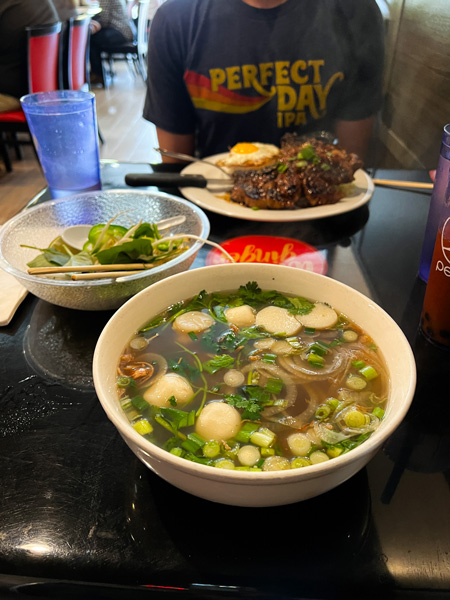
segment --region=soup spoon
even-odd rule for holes
[[[61,235],[63,242],[72,248],[81,251],[88,237],[88,234],[93,225],[81,224],[81,225],[77,225],[66,227]],[[179,215],[162,220],[156,223],[159,231],[181,224],[187,219],[184,215]]]

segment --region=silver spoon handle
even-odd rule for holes
[[[154,149],[163,156],[165,156],[181,160],[188,162],[198,162],[207,164],[207,165],[215,167],[221,171],[228,177],[229,179],[230,175],[227,171],[216,164],[207,160],[202,159],[191,156],[186,154],[175,152],[170,151],[160,148],[156,148]]]

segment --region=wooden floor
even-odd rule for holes
[[[99,127],[105,142],[100,147],[100,157],[135,162],[160,162],[160,155],[153,149],[158,145],[154,126],[141,117],[145,98],[145,85],[140,78],[134,77],[125,63],[116,63],[117,75],[109,89],[97,88],[91,89],[95,94]],[[38,162],[30,146],[23,146],[24,160],[17,160],[12,152],[13,172],[8,174],[0,160],[0,225],[5,222],[23,208],[46,184]]]

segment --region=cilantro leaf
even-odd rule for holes
[[[191,366],[185,358],[179,359],[169,359],[168,364],[169,368],[174,372],[184,377],[189,380],[194,381],[196,380],[200,373],[200,371],[197,367]]]
[[[203,368],[208,372],[212,374],[216,373],[218,371],[223,368],[231,367],[234,363],[234,358],[229,355],[226,354],[222,355],[217,355],[212,359],[203,363]]]
[[[261,413],[264,406],[272,404],[270,392],[260,386],[254,385],[248,385],[241,388],[243,394],[225,394],[224,397],[225,401],[232,406],[239,409],[244,409],[241,415],[242,419],[257,420],[261,419]]]
[[[225,401],[232,406],[239,409],[244,409],[241,415],[242,419],[257,420],[261,419],[261,408],[257,402],[240,395],[234,394],[225,394],[224,397]]]

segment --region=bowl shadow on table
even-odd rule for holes
[[[266,235],[293,238],[315,246],[325,246],[331,244],[346,246],[350,245],[350,237],[362,229],[369,218],[369,207],[365,205],[348,213],[322,219],[288,222],[272,222],[250,221],[228,217],[205,211],[211,224],[211,230],[210,239],[214,241],[224,241],[216,238],[214,232],[227,231],[227,239],[244,235]]]
[[[246,508],[222,505],[198,498],[179,490],[152,473],[148,473],[140,462],[135,461],[130,476],[128,507],[132,507],[127,517],[130,527],[129,534],[137,545],[144,549],[150,545],[151,530],[146,525],[150,519],[156,519],[165,532],[164,538],[174,547],[170,555],[187,566],[190,577],[195,571],[199,583],[241,586],[249,597],[253,597],[249,590],[257,589],[259,593],[254,597],[297,598],[301,586],[302,597],[335,598],[337,580],[341,591],[346,586],[355,590],[360,587],[366,589],[368,580],[376,576],[379,584],[389,586],[389,576],[383,565],[376,532],[371,517],[371,497],[365,468],[336,488],[313,499],[285,506],[265,508]],[[171,572],[170,585],[186,584],[181,575],[178,582]],[[357,569],[348,569],[356,561],[360,562]],[[183,568],[177,568],[177,573],[183,573]],[[379,561],[375,569],[373,560]]]
[[[46,380],[56,383],[68,388],[84,391],[93,391],[92,362],[95,345],[102,330],[112,315],[114,311],[89,311],[81,312],[51,304],[43,300],[38,300],[32,311],[29,325],[24,336],[23,343],[24,355],[29,365],[35,372]]]

